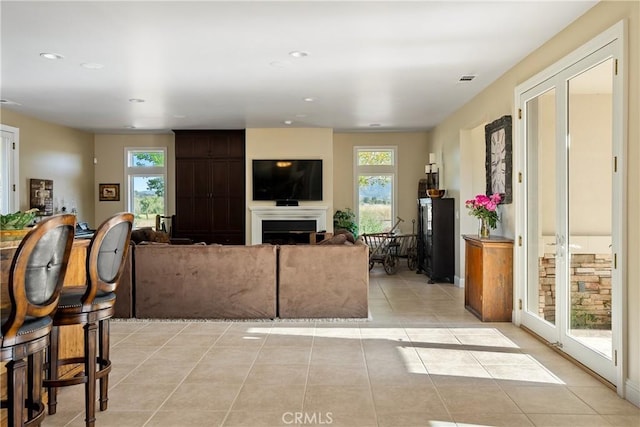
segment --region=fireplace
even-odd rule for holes
[[[296,234],[289,232],[294,231],[305,233],[304,239],[306,239],[305,243],[309,243],[309,234],[314,231],[323,231],[327,230],[327,206],[254,206],[249,208],[251,211],[251,244],[258,244],[263,243],[263,227],[266,223],[269,232],[277,233]],[[301,236],[280,236],[280,238],[288,237],[289,238],[304,238]],[[278,229],[273,230],[274,226]],[[288,223],[290,225],[282,225]]]
[[[310,244],[310,234],[316,231],[316,220],[262,220],[262,242],[276,245],[295,244]]]

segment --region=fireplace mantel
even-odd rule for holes
[[[251,212],[251,244],[262,244],[262,221],[267,220],[316,220],[316,231],[323,231],[327,229],[327,206],[254,206],[249,208]]]

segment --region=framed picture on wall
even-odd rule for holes
[[[99,186],[99,201],[120,201],[120,196],[119,191],[120,185],[117,183],[111,183],[107,184],[107,183],[102,184],[102,182]]]
[[[485,169],[486,167],[486,194],[491,195],[498,192],[502,197],[502,203],[508,204],[512,202],[512,119],[510,115],[506,115],[485,126],[486,154]]]
[[[30,209],[34,208],[38,209],[37,215],[42,216],[46,216],[53,215],[53,180],[41,179],[30,179]]]

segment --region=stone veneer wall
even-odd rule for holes
[[[571,285],[572,323],[571,327],[575,329],[611,329],[611,254],[573,254],[570,269]],[[555,259],[554,254],[545,254],[539,261],[539,281],[540,285],[539,298],[539,315],[546,320],[555,323]]]

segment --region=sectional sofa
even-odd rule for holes
[[[120,284],[118,299],[129,300],[129,304],[119,301],[116,305],[122,317],[173,319],[229,319],[320,318],[368,318],[368,248],[365,244],[319,245],[287,245],[279,246],[265,245],[243,246],[145,244],[134,246],[130,261],[132,265],[130,277]]]

